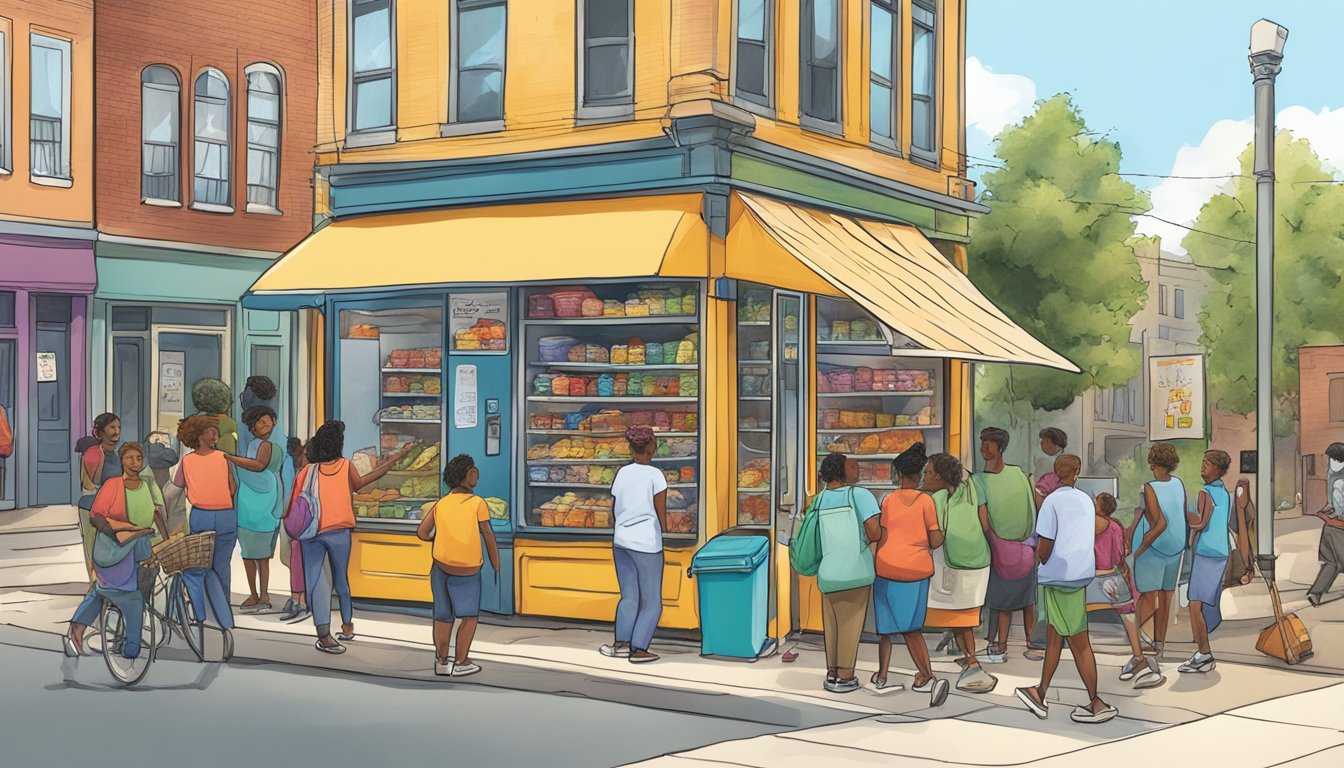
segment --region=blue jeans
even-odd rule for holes
[[[310,540],[300,542],[303,555],[303,567],[308,590],[308,602],[319,637],[329,634],[331,611],[331,589],[327,589],[322,574],[324,560],[330,559],[333,585],[337,594],[343,623],[350,624],[353,619],[353,608],[348,576],[348,570],[351,548],[351,529],[343,528],[320,533]]]
[[[117,590],[95,586],[90,589],[75,611],[70,623],[88,626],[97,625],[103,598],[112,601],[121,612],[125,626],[126,641],[121,654],[126,658],[136,658],[141,650],[144,597],[139,590]]]
[[[209,569],[188,569],[183,574],[186,589],[192,603],[196,621],[205,621],[204,609],[207,602],[216,622],[221,629],[230,630],[235,626],[229,599],[231,580],[231,558],[237,539],[236,513],[233,509],[219,510],[193,509],[190,514],[189,527],[191,533],[213,530],[216,534],[212,564]]]
[[[613,553],[620,593],[615,620],[615,638],[618,643],[629,643],[634,650],[647,650],[660,620],[662,609],[661,597],[664,561],[664,553],[642,553],[614,546]]]

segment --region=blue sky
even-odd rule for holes
[[[970,155],[992,157],[991,133],[1022,118],[1033,98],[1045,98],[1062,91],[1071,92],[1090,126],[1120,143],[1124,155],[1123,172],[1210,176],[1234,171],[1236,154],[1249,142],[1253,99],[1246,55],[1251,24],[1265,16],[1289,28],[1283,72],[1278,79],[1279,124],[1311,139],[1321,155],[1338,166],[1344,166],[1344,91],[1339,75],[1344,47],[1344,3],[1333,0],[1133,0],[1121,3],[1092,0],[970,0],[968,23],[968,140]],[[1153,190],[1156,215],[1189,222],[1219,182],[1130,177],[1135,183]],[[1140,230],[1163,236],[1166,249],[1178,250],[1179,229],[1141,219]]]

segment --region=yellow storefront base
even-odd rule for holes
[[[410,534],[357,532],[353,533],[349,574],[352,595],[357,598],[408,601],[427,603],[433,602],[428,575],[431,562],[431,545]]]
[[[517,540],[515,544],[515,566],[518,614],[608,622],[613,622],[619,594],[610,543],[560,542]],[[698,629],[698,609],[694,585],[686,573],[694,551],[685,549],[665,551],[661,627],[677,629]]]

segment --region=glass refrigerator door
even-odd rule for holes
[[[442,405],[444,394],[442,376],[443,312],[440,304],[390,309],[343,309],[340,313],[340,416],[346,424],[346,451],[361,473],[368,473],[381,456],[403,450],[409,451],[383,478],[355,495],[355,509],[358,518],[411,523],[420,519],[426,506],[440,498],[441,449],[443,436]]]
[[[759,286],[743,286],[737,308],[738,406],[737,469],[737,526],[768,527],[772,517],[773,460],[775,415],[774,400],[776,382],[775,363],[776,344],[772,332],[772,289]]]

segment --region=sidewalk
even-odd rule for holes
[[[1183,616],[1170,635],[1166,686],[1138,692],[1116,678],[1128,654],[1119,636],[1109,633],[1096,639],[1103,697],[1119,707],[1122,716],[1101,727],[1077,726],[1068,721],[1068,711],[1085,697],[1070,661],[1062,662],[1050,699],[1070,703],[1055,707],[1050,721],[1038,721],[1013,698],[1013,688],[1036,681],[1040,664],[1021,657],[1021,639],[1014,639],[1009,662],[988,668],[1000,679],[997,690],[987,695],[953,694],[942,708],[929,710],[926,695],[908,691],[879,695],[867,689],[844,696],[823,692],[820,637],[798,645],[799,661],[786,665],[777,657],[750,664],[704,660],[690,643],[654,642],[664,661],[640,667],[596,654],[597,645],[609,639],[609,629],[481,624],[472,654],[486,669],[481,675],[448,685],[483,685],[584,695],[630,704],[751,720],[801,731],[729,743],[662,760],[667,766],[697,760],[752,765],[789,765],[831,756],[861,764],[897,755],[913,760],[1003,765],[1044,760],[1088,749],[1090,756],[1135,755],[1119,740],[1173,738],[1175,732],[1229,748],[1251,734],[1256,744],[1286,750],[1278,760],[1226,764],[1267,765],[1344,743],[1344,735],[1305,724],[1276,726],[1258,722],[1256,712],[1269,711],[1300,694],[1333,685],[1335,680],[1314,672],[1337,673],[1344,656],[1327,637],[1344,623],[1344,601],[1303,612],[1319,651],[1311,666],[1291,669],[1252,650],[1268,607],[1261,588],[1243,587],[1227,595],[1229,621],[1216,634],[1217,671],[1199,677],[1178,676],[1174,664],[1192,651],[1178,641],[1188,638],[1188,622]],[[49,508],[0,519],[0,557],[22,556],[23,566],[0,559],[0,623],[42,632],[53,650],[84,584],[73,509]],[[282,624],[276,615],[238,615],[238,664],[277,661],[391,677],[432,678],[428,620],[404,615],[356,611],[357,638],[344,656],[319,655],[312,647],[312,623]],[[1302,529],[1281,536],[1283,547],[1314,553],[1314,530]],[[1300,578],[1299,570],[1315,570],[1314,558],[1280,559],[1280,578]],[[282,602],[288,574],[277,558],[272,567],[273,601]],[[860,650],[860,679],[866,681],[876,664],[876,646],[865,644]],[[897,648],[893,675],[908,686],[912,671],[905,653]],[[234,560],[235,604],[247,594],[241,561]],[[934,661],[939,674],[955,679],[956,665],[940,654]],[[31,544],[33,535],[45,538],[33,553],[13,544]],[[1292,720],[1334,709],[1299,709]],[[63,584],[48,577],[72,572],[76,575]],[[1344,705],[1344,689],[1326,695]],[[1010,731],[1034,731],[1028,740]]]

